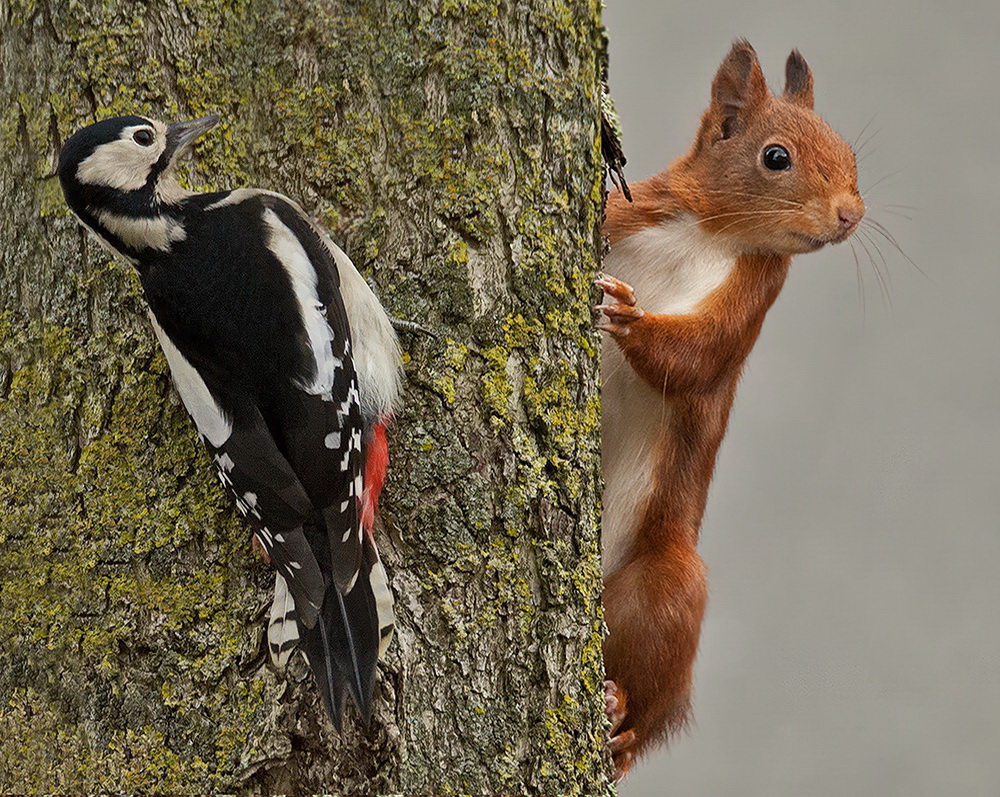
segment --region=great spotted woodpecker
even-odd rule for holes
[[[340,730],[347,694],[351,695],[365,724],[370,719],[376,662],[390,641],[394,625],[391,595],[372,535],[372,523],[388,460],[385,433],[399,390],[400,353],[389,317],[350,260],[292,200],[273,192],[245,188],[215,193],[193,193],[183,189],[172,174],[178,160],[219,118],[214,115],[172,125],[138,116],[108,119],[76,131],[61,150],[58,172],[68,206],[97,239],[136,267],[150,310],[149,316],[179,393],[217,467],[219,478],[252,528],[255,540],[277,573],[267,642],[275,665],[283,668],[297,645],[303,648],[334,724]]]

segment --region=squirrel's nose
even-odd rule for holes
[[[837,212],[840,225],[842,229],[849,230],[856,226],[864,216],[864,210],[845,206],[840,206]]]

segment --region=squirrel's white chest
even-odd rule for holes
[[[672,407],[662,394],[639,377],[623,357],[614,339],[608,336],[602,346],[602,467],[605,483],[602,522],[603,566],[605,577],[616,570],[648,500],[661,443],[671,420]],[[717,237],[703,232],[694,216],[681,216],[631,235],[614,244],[604,262],[603,271],[633,286],[638,305],[652,314],[677,315],[696,313],[699,305],[725,281],[735,266],[736,253],[719,244]]]

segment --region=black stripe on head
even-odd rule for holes
[[[147,181],[143,190],[150,190],[155,188],[157,182],[162,175],[171,167],[174,157],[177,152],[177,143],[168,136],[165,148],[156,163],[151,167]]]
[[[218,122],[220,117],[214,113],[199,118],[170,124],[166,127],[167,132],[164,151],[152,168],[147,183],[147,188],[153,188],[161,175],[168,171],[177,159],[185,152],[189,150],[198,139]]]

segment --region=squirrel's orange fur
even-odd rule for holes
[[[608,295],[600,327],[610,333],[603,360],[605,490],[605,616],[609,632],[605,646],[609,709],[615,728],[612,746],[619,775],[624,773],[635,758],[683,726],[688,719],[693,666],[706,599],[705,567],[696,550],[708,489],[743,365],[784,282],[792,255],[847,239],[863,216],[864,206],[857,189],[855,157],[849,146],[813,112],[813,76],[797,50],[788,57],[784,95],[771,96],[751,45],[737,41],[713,80],[711,101],[691,150],[664,172],[632,186],[632,204],[617,191],[609,196],[604,231],[612,245],[605,269],[613,276],[598,281]],[[766,168],[763,152],[777,144],[789,153],[791,168],[779,171]],[[663,267],[663,287],[657,283],[657,269]],[[643,434],[644,440],[628,440],[629,434]]]

